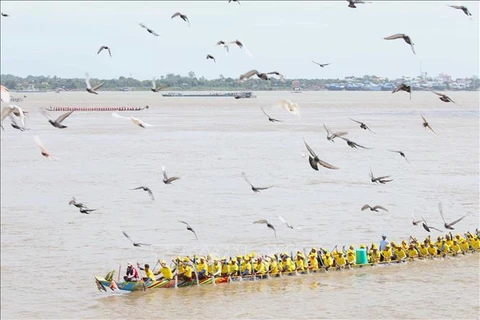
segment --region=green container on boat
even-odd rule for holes
[[[365,249],[357,249],[356,252],[356,264],[359,265],[368,264],[367,254]]]

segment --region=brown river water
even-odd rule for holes
[[[98,96],[86,92],[26,93],[27,99],[17,104],[28,111],[27,131],[21,132],[10,127],[8,117],[3,123],[5,130],[1,134],[1,319],[200,319],[315,319],[320,318],[353,319],[479,319],[479,254],[440,259],[259,281],[173,289],[161,289],[123,294],[98,292],[93,277],[121,267],[123,276],[127,261],[154,264],[158,258],[170,260],[176,255],[211,253],[220,257],[253,252],[269,254],[321,247],[378,243],[383,233],[396,243],[412,235],[422,239],[429,234],[421,227],[411,224],[412,212],[437,228],[444,228],[437,206],[441,200],[447,221],[466,215],[452,233],[473,232],[479,225],[479,92],[447,92],[458,105],[442,102],[431,92],[414,92],[411,101],[407,93],[373,92],[256,92],[256,99],[210,98],[167,98],[152,92],[99,92]],[[39,110],[51,106],[151,106],[148,110],[118,113],[124,116],[134,116],[156,126],[144,129],[127,120],[112,117],[111,112],[75,112],[63,122],[69,127],[61,130],[51,126]],[[301,153],[306,153],[303,137],[321,159],[341,169],[313,171]],[[335,131],[348,131],[347,138],[372,149],[351,149],[344,140],[327,141],[323,123]],[[299,104],[300,114],[294,115],[273,104],[282,99],[289,99]],[[89,215],[82,214],[68,203],[72,196],[96,211]],[[36,134],[58,161],[43,158],[33,139]],[[391,175],[394,180],[384,185],[370,182],[370,167],[376,176]],[[255,186],[274,186],[255,195],[241,176],[244,171]],[[162,183],[162,164],[169,174],[182,177],[169,186]],[[267,219],[277,228],[277,239],[265,225],[253,224],[257,219]],[[385,206],[389,212],[360,211],[364,204]],[[121,234],[126,231],[134,241],[154,244],[150,247],[135,247]],[[437,134],[424,130],[418,111],[422,112]],[[199,241],[177,220],[185,220],[197,231]],[[155,197],[153,202],[145,191],[131,189],[143,185],[150,187]],[[374,132],[362,130],[349,117],[365,122]],[[260,105],[272,116],[285,122],[271,123],[261,111]],[[403,150],[409,162],[386,149]],[[282,216],[297,229],[289,229],[277,217]],[[435,238],[442,233],[434,231],[430,235]],[[63,112],[49,112],[53,118]]]

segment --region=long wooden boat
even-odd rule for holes
[[[424,257],[421,256],[416,258],[406,258],[399,261],[380,262],[376,263],[357,264],[340,267],[320,267],[314,270],[309,269],[302,271],[285,272],[274,275],[267,274],[259,275],[235,276],[222,276],[205,278],[197,281],[195,278],[191,281],[184,281],[177,278],[170,280],[161,279],[156,281],[149,281],[145,282],[141,280],[137,282],[114,281],[112,278],[115,271],[110,271],[105,277],[97,275],[95,279],[97,287],[100,291],[116,290],[131,291],[145,291],[149,289],[160,288],[180,288],[182,287],[212,285],[223,283],[246,281],[256,281],[279,277],[294,276],[299,276],[309,274],[322,273],[326,272],[377,266],[396,265],[400,263],[405,263],[412,262],[416,260],[422,260],[429,259],[431,260],[444,259],[444,256],[430,257],[432,256]],[[461,256],[463,254],[446,254],[451,257]],[[480,250],[470,250],[469,253],[478,253]]]

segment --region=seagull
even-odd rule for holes
[[[52,160],[56,160],[57,158],[52,155],[44,148],[42,143],[39,137],[38,136],[34,136],[34,140],[37,145],[41,150],[41,154],[45,157]]]
[[[258,71],[254,69],[249,71],[244,74],[240,75],[240,81],[242,81],[248,79],[254,75],[257,75],[257,77],[263,80],[269,80],[271,79],[267,76],[270,74],[274,74],[280,77],[281,80],[284,80],[284,76],[278,72],[276,71],[269,72],[265,73],[261,73]]]
[[[19,126],[16,121],[14,117],[10,114],[9,117],[11,121],[11,126],[15,129],[17,129],[23,132],[23,131],[27,130],[31,130],[24,127]]]
[[[284,219],[283,217],[279,216],[278,217],[280,220],[281,221],[285,224],[286,224],[287,227],[291,229],[293,229],[295,228],[291,225],[285,220]]]
[[[9,117],[12,113],[17,116],[20,117],[21,123],[23,128],[25,128],[25,117],[26,111],[25,111],[21,108],[18,106],[14,105],[10,105],[10,106],[5,107],[2,109],[1,118],[1,123],[8,115]]]
[[[148,193],[152,200],[155,200],[152,192],[151,189],[145,186],[141,186],[133,189],[130,190],[137,190],[142,189],[144,191],[148,192]]]
[[[106,82],[103,82],[96,86],[92,88],[90,84],[89,77],[88,73],[87,72],[85,80],[86,84],[86,91],[92,94],[99,94],[95,91],[102,87],[105,83]]]
[[[107,46],[101,46],[97,53],[97,55],[104,49],[108,50],[110,57],[112,56],[111,53],[110,48]]]
[[[260,107],[263,113],[267,116],[269,121],[272,122],[283,122],[282,120],[278,120],[271,117],[267,114],[263,108],[264,107]]]
[[[177,12],[173,14],[171,18],[172,20],[175,17],[179,16],[180,18],[188,23],[188,24],[190,28],[190,23],[187,16],[183,14],[179,13],[181,12]]]
[[[357,143],[350,140],[346,138],[340,136],[338,137],[346,141],[348,146],[352,147],[350,148],[355,148],[359,147],[365,149],[372,149],[358,144]]]
[[[391,177],[389,176],[374,177],[372,170],[370,168],[370,172],[371,182],[375,183],[376,182],[383,184],[393,181],[393,179],[387,179]]]
[[[312,60],[312,62],[318,65],[323,68],[328,65],[331,63],[329,63],[322,64],[317,62],[316,62]]]
[[[141,247],[142,245],[147,246],[151,246],[151,244],[137,243],[132,240],[128,235],[126,232],[122,231],[123,235],[133,243],[133,246],[137,247]]]
[[[388,151],[398,153],[409,163],[410,163],[406,157],[404,152],[400,151],[392,150],[386,150]]]
[[[252,183],[250,182],[246,176],[245,172],[241,172],[242,176],[249,185],[250,183],[251,188],[254,193],[258,193],[262,190],[265,190],[270,188],[274,186],[273,185],[268,187],[254,187]]]
[[[148,127],[152,127],[155,125],[148,124],[137,118],[133,117],[125,117],[118,114],[114,112],[113,114],[112,112],[112,116],[118,118],[126,119],[130,119],[132,122],[140,127],[144,128]]]
[[[372,132],[374,133],[366,124],[360,121],[355,120],[351,118],[349,119],[355,122],[360,124],[360,128],[365,129],[363,130],[367,130],[367,129]]]
[[[282,100],[281,100],[277,103],[282,107],[283,107],[290,113],[295,114],[299,114],[299,108],[298,104],[293,102],[289,100],[284,99]]]
[[[180,177],[168,177],[165,169],[165,166],[162,166],[163,178],[164,185],[165,184],[170,184],[174,181],[180,179]]]
[[[209,54],[208,53],[206,57],[207,61],[208,59],[212,59],[216,64],[216,61],[214,57],[215,56],[213,56]]]
[[[411,86],[407,85],[402,83],[393,90],[392,93],[395,93],[400,91],[404,91],[410,93],[410,100],[411,98]]]
[[[154,77],[152,80],[152,86],[151,91],[156,92],[157,92],[163,89],[167,88],[167,86],[156,86],[155,79]]]
[[[359,0],[346,0],[349,2],[348,7],[353,8],[358,8],[354,5],[357,4],[363,4],[366,2]]]
[[[413,53],[416,54],[414,48],[414,44],[409,36],[405,34],[398,33],[387,37],[384,37],[385,41],[386,40],[403,39],[406,43],[410,45]]]
[[[159,36],[156,32],[151,29],[147,28],[144,24],[140,23],[139,25],[143,28],[144,28],[150,33],[155,36]]]
[[[452,5],[448,5],[448,6],[453,8],[462,10],[467,16],[472,16],[472,15],[469,11],[467,7],[463,6]]]
[[[424,229],[428,232],[431,232],[430,228],[431,229],[432,229],[436,230],[440,232],[442,232],[442,231],[434,227],[430,226],[429,227],[425,219],[422,217],[423,222],[422,225]]]
[[[89,214],[92,212],[98,210],[96,209],[89,209],[85,207],[83,207],[79,209],[80,213]]]
[[[253,222],[253,224],[266,224],[268,228],[272,229],[274,231],[275,239],[276,237],[276,231],[273,225],[268,222],[267,220],[263,219],[262,220],[258,220]]]
[[[197,241],[198,239],[196,232],[194,230],[187,222],[183,221],[177,221],[186,225],[187,225],[187,230],[192,232],[192,234],[193,232],[196,238]]]
[[[415,220],[415,218],[413,212],[412,213],[412,224],[416,226],[417,225],[423,221],[424,220]]]
[[[251,58],[252,54],[248,49],[242,42],[237,39],[237,40],[229,42],[228,44],[236,45],[241,49],[245,49],[245,51]]]
[[[337,136],[338,137],[348,134],[348,132],[339,132],[331,133],[331,131],[327,128],[325,124],[323,125],[327,133],[327,140],[334,142],[334,140]]]
[[[306,147],[310,154],[309,157],[309,161],[310,165],[314,170],[318,171],[318,164],[319,164],[326,168],[331,169],[339,169],[339,168],[328,163],[320,159],[304,140],[304,143]]]
[[[371,205],[366,204],[360,209],[363,211],[367,209],[370,209],[372,211],[379,212],[378,209],[380,209],[388,212],[388,210],[383,207],[379,205],[375,205],[374,207],[369,206]]]
[[[60,116],[55,120],[52,120],[47,114],[44,110],[41,110],[42,114],[46,116],[49,120],[47,121],[54,127],[61,129],[67,128],[67,126],[61,124],[62,122],[74,112],[74,110],[68,112]]]
[[[232,2],[236,2],[240,5],[241,5],[240,2],[241,1],[235,0],[229,0],[228,3]]]
[[[435,132],[429,124],[424,116],[419,113],[419,114],[423,120],[423,125],[426,131],[426,128],[429,128],[434,134]]]
[[[73,205],[78,208],[88,208],[82,203],[80,203],[76,202],[76,201],[75,197],[71,197],[73,198],[69,201],[69,205]]]
[[[453,230],[455,229],[452,226],[464,219],[467,216],[465,215],[458,219],[450,223],[447,223],[444,218],[441,202],[438,205],[439,211],[441,216],[444,223],[444,226],[446,229]]]
[[[5,17],[9,17],[9,14],[8,14],[1,12],[1,16]]]
[[[226,51],[227,54],[229,51],[229,44],[226,43],[222,40],[219,41],[215,44],[218,45],[223,45]]]
[[[447,96],[447,95],[432,91],[432,93],[433,93],[439,96],[439,99],[444,102],[449,103],[447,102],[451,102],[455,104],[456,104],[451,98]]]

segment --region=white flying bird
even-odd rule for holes
[[[11,105],[2,109],[1,118],[1,122],[8,116],[9,116],[13,113],[14,115],[19,117],[21,121],[22,127],[25,128],[25,113],[23,109],[16,105]]]
[[[118,114],[114,112],[113,114],[112,112],[112,116],[117,118],[128,119],[132,121],[135,124],[143,128],[147,127],[151,127],[155,125],[148,124],[137,118],[133,117],[125,117]]]
[[[1,85],[0,86],[0,96],[1,102],[8,103],[12,100],[11,99],[8,89],[5,86]]]
[[[289,100],[283,99],[278,102],[279,105],[284,108],[290,113],[297,115],[299,114],[299,107],[297,103],[293,103],[293,102]]]
[[[52,160],[56,160],[59,159],[55,157],[48,152],[44,147],[39,137],[38,136],[34,136],[34,140],[37,145],[41,150],[41,154],[45,157]]]

